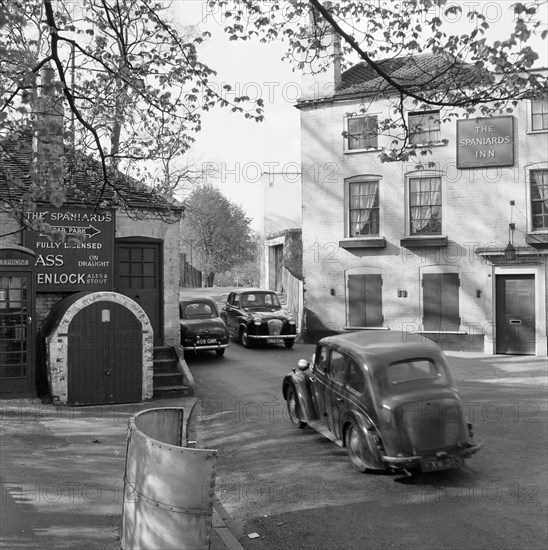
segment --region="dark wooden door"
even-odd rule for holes
[[[535,284],[534,275],[499,275],[496,279],[496,353],[505,354],[515,354],[534,355],[536,338],[535,323]]]
[[[142,389],[142,324],[131,311],[119,304],[111,302],[96,302],[77,313],[69,326],[68,343],[68,403],[72,405],[86,405],[135,402],[141,401]]]
[[[163,292],[161,281],[161,267],[162,263],[161,252],[161,247],[159,243],[130,242],[116,242],[116,267],[115,290],[131,298],[141,306],[146,313],[151,323],[154,333],[154,346],[162,345],[164,335],[162,314]]]
[[[32,395],[36,394],[36,386],[34,366],[34,351],[35,347],[32,312],[32,277],[30,273],[16,272],[2,272],[0,276],[0,395],[6,396],[11,395],[15,396]]]
[[[423,325],[425,330],[438,331],[454,331],[458,330],[460,326],[459,305],[459,292],[460,282],[458,273],[440,273],[436,274],[424,274],[422,279],[423,295]]]
[[[352,327],[375,327],[382,326],[383,321],[382,308],[382,282],[381,275],[373,274],[366,275],[348,275],[348,324]]]

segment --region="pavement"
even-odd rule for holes
[[[191,397],[159,400],[139,404],[80,407],[57,406],[42,403],[40,399],[0,400],[0,510],[0,548],[19,549],[61,550],[65,549],[114,550],[119,549],[128,420],[137,412],[151,408],[182,407],[189,422],[187,428],[188,439],[199,439],[191,412],[197,400]],[[511,387],[526,385],[547,388],[548,361],[544,358],[525,356],[492,356],[471,352],[446,352],[457,384],[461,381],[474,381]],[[220,504],[216,503],[213,511],[210,550],[243,550],[241,545],[230,530],[230,519]],[[314,346],[302,345],[302,357],[308,357]]]
[[[196,440],[196,427],[191,413],[198,399],[192,397],[160,399],[145,403],[80,407],[57,406],[42,403],[41,399],[18,399],[0,400],[0,547],[9,549],[72,550],[81,548],[103,550],[119,549],[122,517],[125,463],[128,421],[137,412],[151,408],[182,407],[187,421],[187,440]],[[226,514],[219,504],[213,508],[210,550],[243,550],[225,523]]]

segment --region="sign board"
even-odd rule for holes
[[[67,237],[82,234],[85,239],[81,242],[67,241],[63,242],[53,241],[47,234],[29,230],[25,231],[25,245],[36,252],[35,265],[35,274],[36,290],[39,292],[112,290],[114,286],[114,265],[113,267],[115,218],[113,210],[97,211],[91,209],[67,208],[56,209],[52,208],[26,213],[31,218],[40,218],[54,229],[64,231]]]
[[[457,168],[461,169],[472,168],[480,168],[510,166],[514,165],[514,116],[509,116],[480,118],[461,120],[457,121]]]

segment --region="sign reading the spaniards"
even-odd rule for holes
[[[457,121],[457,168],[461,169],[510,166],[514,165],[514,116],[503,116],[501,117],[477,118]]]
[[[114,246],[114,231],[115,227],[114,212],[109,210],[97,211],[88,209],[68,208],[56,209],[52,207],[26,213],[30,219],[40,218],[54,229],[65,233],[66,237],[63,242],[53,240],[44,232],[25,230],[25,246],[35,251],[35,278],[36,290],[39,292],[112,290],[114,286],[114,268],[113,264]],[[69,238],[79,236],[78,240]]]

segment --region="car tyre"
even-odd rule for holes
[[[301,429],[302,429],[306,426],[306,422],[301,421],[298,417],[299,408],[299,404],[297,395],[294,387],[290,386],[287,391],[286,398],[288,414],[290,421],[292,425]]]
[[[373,461],[369,451],[369,445],[360,427],[356,421],[352,420],[345,432],[345,439],[344,441],[348,456],[353,467],[358,471],[363,473],[370,469],[372,469]]]
[[[249,338],[247,329],[246,328],[242,328],[240,332],[240,341],[242,345],[246,348],[250,348],[251,346],[251,342]]]
[[[222,357],[223,356],[225,352],[225,348],[222,348],[215,350],[216,355],[220,357]]]
[[[284,342],[286,348],[291,349],[293,346],[295,342],[295,339],[285,339]]]

